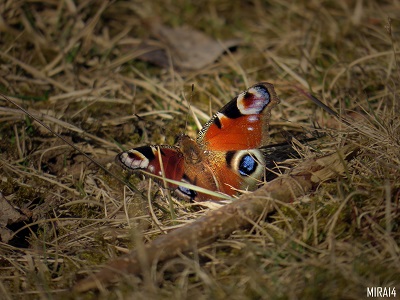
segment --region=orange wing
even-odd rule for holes
[[[268,125],[271,110],[279,101],[272,84],[264,82],[255,85],[246,90],[228,103],[208,121],[198,135],[197,140],[200,146],[208,150],[215,151],[222,151],[252,149],[257,148],[266,144],[268,140]]]

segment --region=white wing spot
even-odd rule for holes
[[[143,169],[147,168],[149,164],[149,160],[143,154],[138,151],[134,150],[130,150],[132,151],[122,153],[121,156],[121,161],[123,164],[129,168],[134,169]],[[129,157],[129,153],[135,154],[135,158],[133,158],[133,159]]]

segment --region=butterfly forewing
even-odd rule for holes
[[[274,90],[273,85],[264,82],[255,85],[244,92],[240,94],[226,105],[207,122],[199,134],[197,140],[200,146],[204,145],[205,149],[209,149],[215,151],[223,151],[252,149],[260,147],[264,145],[268,142],[268,133],[269,117],[271,109],[280,102]]]
[[[120,164],[125,169],[131,172],[142,170],[158,176],[165,176],[170,179],[179,181],[182,179],[184,172],[184,159],[182,154],[178,148],[166,145],[160,146],[145,146],[131,149],[121,153],[116,156],[116,162]],[[168,187],[172,188],[176,188],[177,186],[169,183]]]

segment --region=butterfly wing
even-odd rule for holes
[[[237,96],[227,104],[208,121],[200,132],[197,138],[197,143],[203,154],[202,163],[207,165],[213,175],[214,184],[217,190],[229,195],[234,195],[238,189],[254,189],[263,177],[265,169],[266,160],[262,152],[258,148],[268,143],[268,124],[271,110],[279,101],[272,84],[262,82],[251,87]],[[191,183],[199,176],[197,172],[192,171],[193,168],[186,168],[185,175]],[[202,186],[206,183],[198,179],[196,185]],[[181,151],[185,153],[185,147],[181,147]]]
[[[227,104],[208,121],[200,132],[197,138],[197,142],[206,150],[219,151],[227,151],[249,149],[253,149],[265,145],[268,141],[268,130],[270,111],[279,101],[272,84],[266,82],[262,82],[251,87],[237,96]]]
[[[116,162],[129,172],[144,171],[159,176],[163,176],[169,179],[186,183],[194,184],[209,190],[219,191],[218,187],[215,185],[216,181],[213,173],[207,164],[201,163],[193,163],[188,159],[185,160],[184,153],[181,152],[180,148],[166,145],[160,146],[146,146],[134,148],[127,151],[122,152],[116,156]],[[181,185],[176,185],[171,183],[167,183],[167,188],[176,190],[180,197],[198,201],[203,201],[212,198],[207,195],[188,188]],[[161,180],[155,178],[156,182],[161,183]]]
[[[165,177],[173,180],[181,181],[184,174],[184,159],[182,154],[179,149],[179,148],[166,145],[160,146],[146,146],[135,148],[122,152],[117,155],[115,161],[125,169],[131,172],[138,171],[145,171],[158,176],[162,176],[165,175]],[[168,183],[167,187],[173,189],[178,187],[175,184]]]

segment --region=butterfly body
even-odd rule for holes
[[[237,96],[216,113],[204,126],[195,140],[186,135],[181,135],[175,146],[162,145],[158,146],[144,146],[125,151],[117,155],[116,160],[123,167],[130,171],[138,171],[143,170],[156,175],[163,176],[173,180],[189,183],[200,187],[230,195],[234,195],[238,189],[254,189],[259,181],[263,178],[266,160],[260,147],[265,146],[268,142],[268,125],[271,108],[280,102],[271,83],[262,82],[251,87]],[[202,201],[214,198],[200,192],[178,185],[168,183],[167,187],[176,190],[180,196],[196,201]]]

